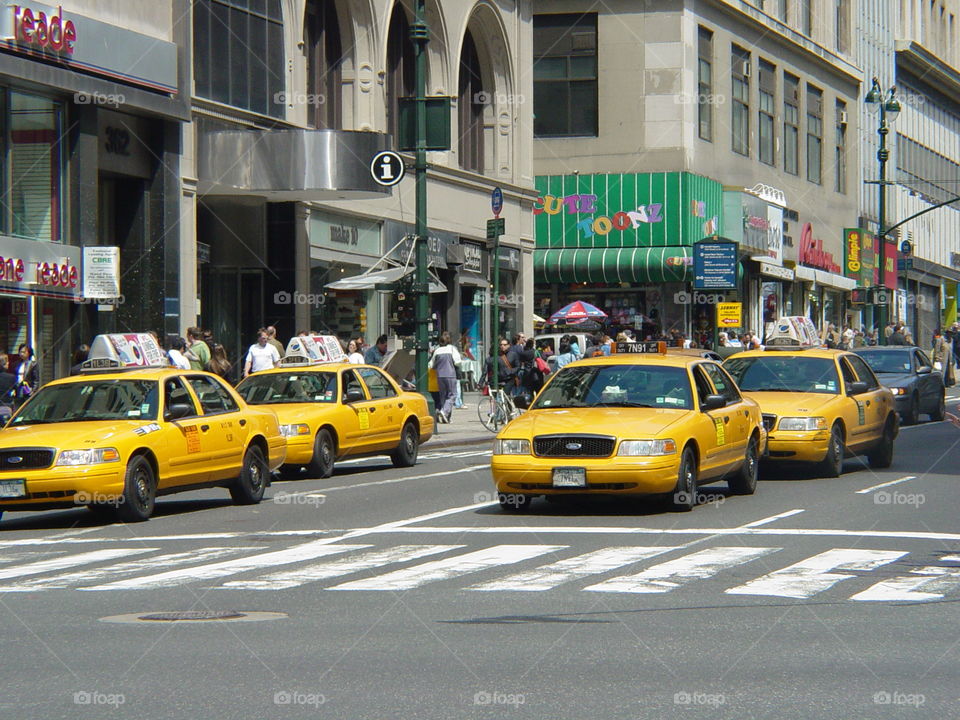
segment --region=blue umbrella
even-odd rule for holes
[[[599,319],[606,318],[607,314],[598,308],[589,303],[579,301],[575,301],[562,308],[549,317],[549,323],[568,322],[576,322],[588,319]]]

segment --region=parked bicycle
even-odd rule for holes
[[[482,395],[478,404],[478,412],[479,418],[484,427],[492,432],[496,433],[509,422],[521,414],[521,410],[517,408],[512,399],[502,388],[490,388],[489,395]]]

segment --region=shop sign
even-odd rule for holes
[[[34,10],[29,7],[22,7],[13,5],[13,37],[16,42],[37,47],[42,50],[48,49],[56,53],[64,52],[68,54],[73,54],[77,36],[76,28],[72,20],[63,20],[62,8],[58,6],[56,12],[49,15],[42,10]]]
[[[837,274],[842,274],[842,269],[836,262],[832,253],[823,250],[823,240],[819,238],[813,239],[812,224],[808,222],[802,226],[798,258],[799,264]]]
[[[67,262],[59,264],[44,261],[35,263],[26,262],[21,258],[6,257],[0,256],[0,282],[34,284],[55,289],[74,289],[78,287],[79,281],[79,271],[77,267]]]
[[[83,287],[82,294],[84,298],[95,299],[112,299],[120,296],[120,254],[119,247],[113,246],[84,246],[83,251]]]
[[[716,304],[717,322],[718,327],[725,328],[737,328],[742,326],[742,302],[730,302],[728,303],[720,303]]]
[[[877,247],[878,243],[875,235],[856,228],[848,228],[844,230],[845,244],[844,273],[846,277],[856,280],[859,287],[871,287],[876,285],[878,280]]]
[[[320,247],[335,248],[355,253],[377,256],[381,254],[380,226],[376,222],[314,210],[310,211],[309,224],[310,245]]]
[[[466,241],[462,241],[461,245],[464,255],[464,262],[461,267],[461,271],[477,275],[483,275],[483,249],[480,244]]]
[[[790,281],[794,281],[794,272],[792,269],[777,265],[773,265],[768,263],[760,263],[760,274],[763,275],[778,278],[782,280]]]
[[[411,263],[415,262],[415,228],[411,224],[388,221],[384,223],[384,236],[387,248],[394,248],[388,255],[392,259],[404,263],[410,257]],[[429,229],[428,234],[427,251],[428,267],[447,269],[447,246],[460,244],[458,238],[450,233]]]

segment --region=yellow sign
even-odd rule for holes
[[[370,423],[369,412],[367,408],[360,408],[358,411],[359,426],[361,430],[368,430],[370,427]]]
[[[724,422],[722,418],[714,418],[717,445],[720,446],[725,445],[725,426]]]
[[[732,328],[737,328],[742,326],[742,303],[738,302],[730,302],[728,303],[718,303],[716,307],[717,309],[717,323],[718,327],[723,328],[727,327]]]
[[[185,426],[183,429],[185,433],[188,453],[196,453],[201,451],[201,443],[197,426]]]

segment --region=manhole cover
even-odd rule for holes
[[[157,623],[173,623],[180,622],[185,623],[210,622],[222,623],[229,622],[252,622],[282,619],[288,617],[286,613],[258,611],[215,611],[200,610],[196,611],[185,611],[134,613],[105,617],[100,619],[101,622],[118,623],[138,623],[142,624]]]

